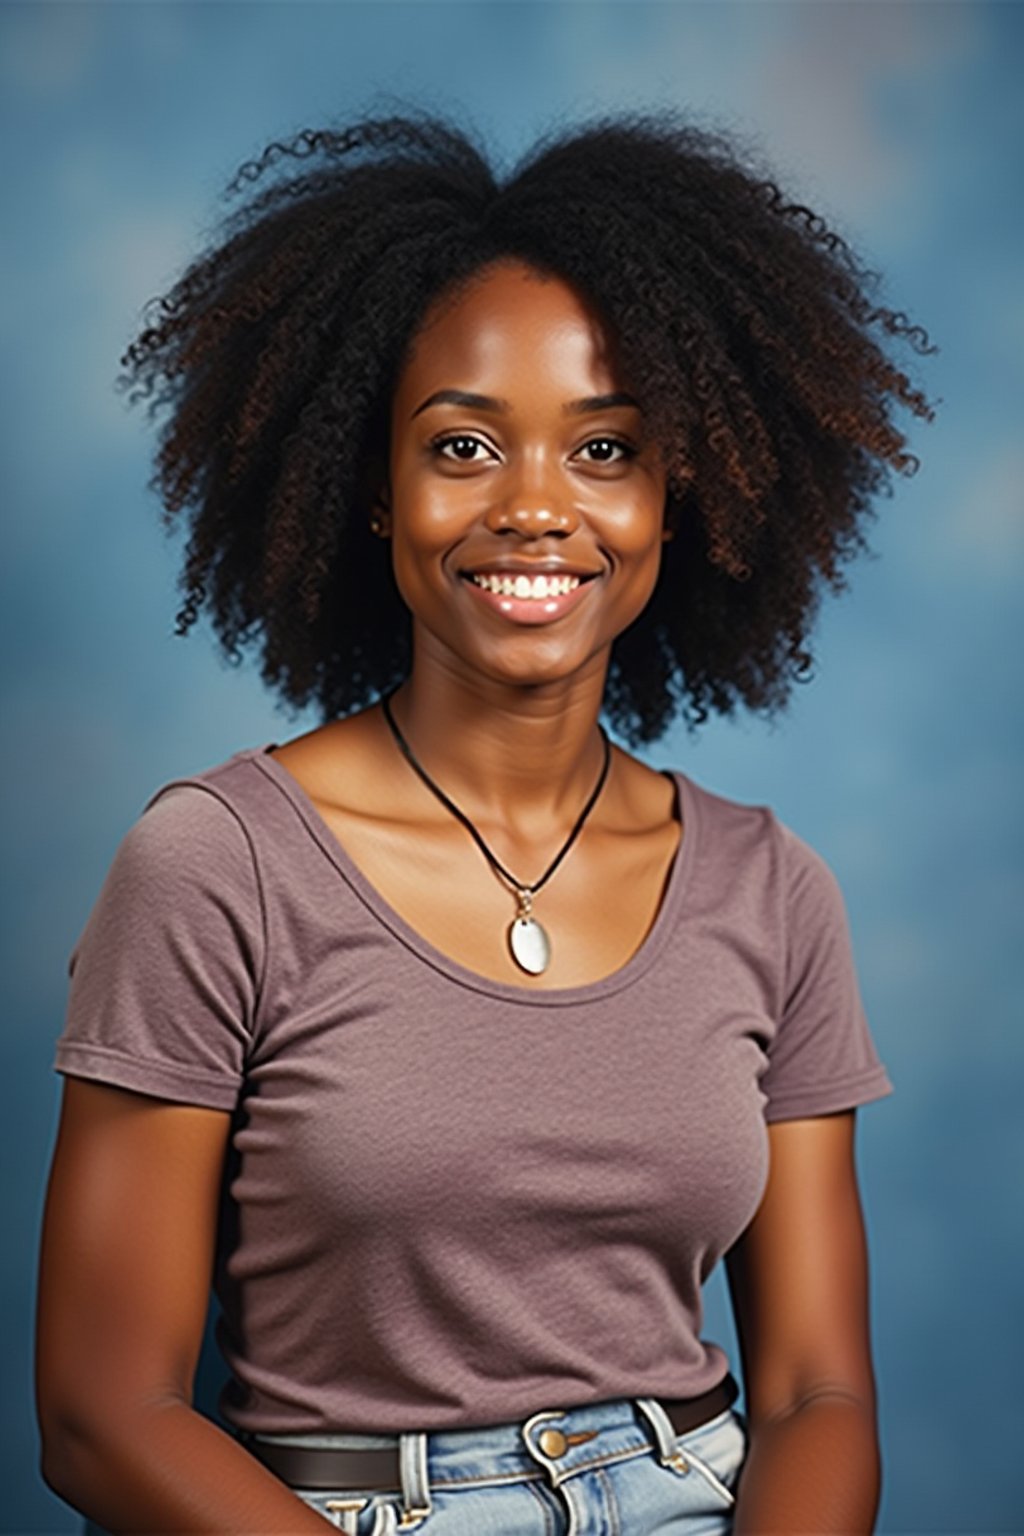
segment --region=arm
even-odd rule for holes
[[[41,1243],[36,1334],[36,1400],[42,1444],[41,1475],[54,1492],[112,1533],[318,1533],[325,1521],[223,1430],[191,1407],[193,1380],[207,1311],[221,1173],[230,1121],[230,1112],[174,1103],[108,1085],[68,1078],[48,1186]]]
[[[854,1110],[769,1124],[771,1168],[764,1198],[751,1224],[725,1259],[746,1387],[750,1442],[740,1481],[735,1516],[735,1535],[854,1536],[873,1531],[880,1493],[880,1460],[869,1330],[867,1252],[854,1160]]]

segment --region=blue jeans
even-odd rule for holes
[[[408,1529],[420,1536],[648,1536],[730,1536],[735,1490],[748,1447],[747,1420],[734,1406],[679,1436],[657,1398],[621,1398],[564,1410],[544,1409],[525,1419],[480,1428],[404,1432],[400,1434],[267,1435],[260,1438],[280,1443],[357,1448],[398,1447],[402,1485],[391,1490],[292,1491],[348,1536],[397,1536]],[[557,1428],[569,1443],[543,1433]]]

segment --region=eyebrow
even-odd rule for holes
[[[432,405],[441,404],[450,404],[473,410],[506,412],[511,408],[507,400],[457,389],[440,389],[432,394],[418,406],[412,414],[413,418]],[[641,410],[639,402],[627,392],[619,391],[588,397],[570,402],[563,407],[563,414],[584,414],[620,406],[629,406]]]

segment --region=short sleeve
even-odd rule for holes
[[[264,952],[261,894],[248,834],[235,811],[218,793],[195,784],[177,783],[158,791],[121,841],[68,963],[70,983],[64,1028],[56,1044],[54,1070],[193,1105],[229,1109],[237,1103],[253,1032]]]
[[[777,821],[782,841],[782,863],[786,896],[783,1004],[774,1039],[768,1047],[769,1064],[759,1083],[767,1099],[763,1114],[766,1121],[796,1118],[844,1110],[892,1094],[893,1086],[877,1052],[863,1008],[855,967],[845,903],[837,879],[824,859],[791,829]]]

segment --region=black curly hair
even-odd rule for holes
[[[267,178],[229,217],[166,297],[150,301],[146,325],[124,355],[119,385],[155,413],[168,406],[152,483],[162,494],[166,527],[186,507],[192,510],[176,632],[185,635],[205,603],[228,659],[259,633],[262,677],[296,711],[315,699],[325,721],[363,706],[402,680],[411,665],[411,619],[368,527],[369,498],[387,462],[390,403],[402,360],[428,307],[491,261],[509,255],[569,281],[594,302],[613,335],[667,469],[666,521],[674,528],[649,605],[613,645],[602,708],[612,729],[632,746],[657,740],[680,713],[690,729],[739,703],[772,717],[813,667],[806,640],[825,582],[837,593],[848,585],[839,563],[867,546],[862,529],[876,492],[891,493],[890,472],[918,468],[890,414],[894,402],[931,421],[934,408],[886,354],[884,337],[932,353],[926,332],[870,298],[879,280],[817,214],[788,198],[735,137],[668,111],[611,114],[542,136],[509,174],[498,174],[473,132],[431,112],[378,115],[271,144],[233,178],[229,195]]]

